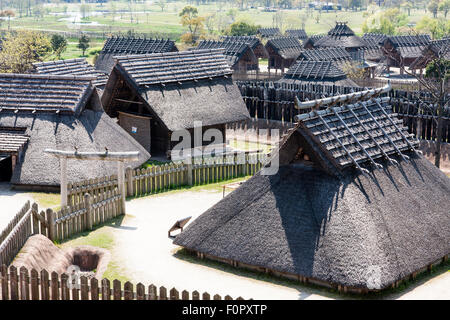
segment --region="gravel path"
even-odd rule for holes
[[[116,259],[123,262],[128,274],[134,283],[141,282],[146,285],[152,283],[158,286],[175,287],[180,290],[208,292],[211,294],[230,295],[235,298],[241,296],[245,298],[264,299],[327,299],[340,297],[320,289],[306,288],[289,282],[274,280],[270,282],[256,279],[241,275],[239,269],[234,272],[226,272],[211,266],[194,263],[175,257],[174,254],[179,247],[173,245],[167,234],[168,229],[178,220],[190,216],[194,219],[222,198],[222,192],[206,190],[202,191],[185,191],[147,197],[126,202],[128,214],[124,220],[121,227],[114,230],[117,246],[113,253]],[[409,287],[404,293],[382,297],[389,299],[429,299],[450,298],[450,271],[414,287]]]
[[[12,219],[19,211],[28,200],[32,201],[32,198],[27,194],[10,190],[10,185],[6,183],[0,183],[0,202],[1,206],[0,215],[0,232],[5,228]]]

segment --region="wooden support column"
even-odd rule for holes
[[[86,193],[84,196],[84,203],[86,211],[86,226],[88,230],[92,230],[93,224],[92,210],[91,203],[91,197],[89,193]]]
[[[130,197],[134,195],[133,177],[133,170],[131,166],[127,166],[126,171],[127,190],[127,196]]]
[[[126,214],[126,209],[125,204],[126,200],[125,187],[125,177],[124,162],[122,161],[118,161],[118,183],[119,191],[121,195],[122,203],[122,214]]]
[[[68,185],[67,172],[67,158],[65,157],[61,157],[60,160],[60,170],[61,174],[60,187],[61,205],[62,207],[67,206],[67,189]]]

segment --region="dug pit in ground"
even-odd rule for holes
[[[28,239],[23,247],[15,259],[12,264],[19,269],[23,266],[29,270],[34,268],[39,272],[44,269],[50,273],[55,272],[59,274],[66,273],[70,267],[74,265],[79,267],[80,271],[80,276],[84,275],[89,278],[95,278],[100,279],[107,268],[110,258],[110,254],[108,250],[91,246],[80,246],[73,248],[61,249],[56,246],[46,237],[42,235],[34,235]]]

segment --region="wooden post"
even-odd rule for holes
[[[60,166],[61,178],[60,182],[61,184],[60,188],[61,198],[61,205],[62,207],[67,206],[67,188],[68,184],[67,175],[67,158],[65,157],[61,157],[60,160]]]
[[[192,186],[193,184],[193,158],[191,158],[187,165],[187,181],[189,186]]]
[[[86,227],[88,230],[92,230],[93,222],[92,212],[93,212],[91,204],[91,197],[89,193],[86,193],[84,196],[84,203],[86,211]]]
[[[55,231],[56,227],[55,222],[55,214],[52,209],[48,208],[46,212],[47,214],[48,235],[48,236],[51,241],[57,240],[55,238]]]
[[[127,190],[127,196],[130,197],[134,195],[133,180],[133,171],[131,167],[132,166],[127,166],[126,171]]]
[[[121,195],[122,202],[121,207],[122,214],[126,214],[126,210],[125,203],[126,199],[125,190],[125,179],[124,162],[122,161],[118,161],[118,183],[119,191]]]

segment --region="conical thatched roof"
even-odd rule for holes
[[[11,182],[16,185],[57,187],[60,181],[59,160],[43,152],[45,148],[72,151],[76,148],[81,151],[102,151],[106,148],[111,151],[140,151],[139,161],[129,164],[136,167],[149,159],[148,152],[103,111],[100,99],[91,82],[91,78],[81,77],[32,74],[28,75],[10,74],[0,74],[0,130],[14,135],[14,141],[24,140],[22,144],[17,148],[22,150],[14,170]],[[117,169],[117,164],[103,161],[90,161],[68,160],[68,181],[77,181],[115,174]]]
[[[348,27],[346,23],[338,22],[334,28],[329,31],[327,35],[313,42],[315,47],[340,47],[344,48],[348,50],[353,50],[366,47],[366,42],[359,37]]]
[[[200,253],[207,257],[280,275],[325,285],[342,286],[349,290],[376,290],[385,288],[441,259],[450,252],[450,205],[448,198],[450,191],[450,179],[422,156],[411,151],[410,147],[401,145],[401,140],[388,141],[405,130],[400,126],[397,130],[389,119],[397,120],[383,101],[386,114],[376,110],[375,102],[368,101],[365,106],[373,112],[371,117],[361,104],[340,108],[331,108],[322,112],[323,124],[317,123],[318,115],[304,115],[297,126],[282,143],[279,156],[280,168],[276,175],[264,175],[260,172],[195,220],[175,239],[174,243]],[[357,164],[341,166],[332,159],[342,150],[341,142],[354,157]],[[376,169],[362,149],[368,150],[382,169]],[[336,116],[335,111],[352,130],[355,139]],[[376,157],[370,150],[387,156]],[[363,170],[355,170],[360,165]]]

